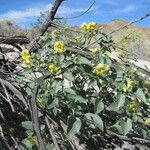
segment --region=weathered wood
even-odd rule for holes
[[[26,37],[22,37],[24,36],[20,37],[22,36],[9,37],[6,37],[0,36],[0,44],[8,44],[12,45],[17,44],[29,44],[30,42],[30,40]]]
[[[30,45],[29,43],[30,47],[30,51],[32,52],[36,52],[35,51],[42,46],[41,45],[40,37],[43,36],[48,29],[48,28],[52,26],[52,23],[55,18],[56,12],[57,14],[58,8],[59,8],[61,4],[64,0],[55,0],[55,1],[47,18],[46,21],[41,30],[41,32],[34,40],[30,41]]]

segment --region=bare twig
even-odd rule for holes
[[[13,37],[0,37],[0,44],[15,44],[13,43],[22,44],[29,44],[30,40],[26,37],[15,36]]]
[[[51,130],[51,125],[47,117],[45,117],[45,121],[49,130],[49,132],[51,136],[56,149],[56,150],[60,150],[59,146],[56,139],[52,129]]]
[[[37,137],[38,146],[39,150],[46,150],[46,148],[44,144],[40,130],[40,126],[38,118],[38,111],[36,103],[37,96],[39,87],[38,83],[36,86],[35,84],[33,95],[31,99],[31,107],[32,115],[31,113],[32,119],[33,127]]]
[[[64,0],[55,0],[55,1],[49,14],[45,24],[43,26],[40,35],[39,33],[39,37],[38,35],[33,41],[30,42],[31,47],[30,45],[30,51],[33,52],[37,50],[37,48],[38,48],[42,45],[37,43],[41,42],[38,40],[40,40],[40,36],[43,36],[49,27],[52,26],[52,21],[53,23],[54,18],[59,7]],[[35,46],[36,45],[38,46]]]
[[[47,30],[51,25],[52,21],[53,21],[57,11],[59,7],[64,0],[55,0],[55,1],[49,15],[45,24],[43,27],[42,31],[40,35],[43,36]]]
[[[144,16],[140,18],[126,24],[125,25],[118,28],[108,33],[107,35],[110,35],[116,32],[118,32],[118,31],[123,29],[133,24],[143,20],[147,18],[148,17],[150,17],[150,13],[149,13]]]
[[[144,16],[140,18],[126,24],[125,25],[118,28],[108,33],[107,36],[119,31],[122,29],[123,29],[133,24],[143,20],[150,16],[150,13],[149,13]],[[100,38],[96,40],[91,43],[86,47],[83,49],[85,49],[90,46],[96,43],[101,39],[103,38],[101,36]]]
[[[6,99],[2,94],[3,98],[5,98],[5,100],[9,103],[11,108],[14,113],[15,111],[15,110],[10,98],[6,88],[4,84],[2,79],[0,79],[1,84],[4,90],[5,94],[7,98]]]
[[[3,141],[3,143],[6,145],[6,147],[8,150],[12,150],[12,148],[10,147],[10,145],[8,144],[7,140],[3,137],[0,135],[0,142]],[[1,143],[0,144],[1,144]]]
[[[109,136],[113,136],[118,138],[122,140],[129,141],[135,141],[147,143],[150,143],[150,140],[142,139],[143,138],[131,137],[129,139],[129,137],[112,132],[114,131],[107,130],[107,133]]]
[[[74,19],[78,18],[82,16],[88,12],[89,12],[92,7],[94,6],[95,2],[95,0],[93,0],[93,3],[81,14],[76,16],[64,18],[56,18],[55,16],[55,19]]]
[[[1,77],[0,79],[1,83],[2,83],[7,87],[14,93],[16,97],[20,99],[24,104],[26,107],[27,109],[28,106],[24,97],[20,91],[13,85],[9,82],[5,80],[4,81]]]
[[[15,144],[17,149],[20,150],[21,150],[21,149],[17,141],[11,133],[10,136],[11,138]]]

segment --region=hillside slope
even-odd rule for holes
[[[113,37],[115,42],[121,47],[128,51],[133,53],[139,57],[140,59],[144,59],[145,60],[150,61],[150,26],[146,27],[141,27],[133,25],[129,25],[128,27],[121,30],[112,34]],[[102,28],[102,32],[107,33],[108,33],[128,23],[127,21],[122,20],[118,19],[114,19],[106,24],[102,25],[99,24],[98,27]]]

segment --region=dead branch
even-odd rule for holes
[[[24,97],[20,91],[13,85],[9,82],[5,80],[4,81],[1,77],[0,79],[1,83],[2,83],[13,92],[15,96],[23,102],[26,107],[27,109],[28,107],[28,106]]]
[[[5,96],[4,96],[0,93],[3,98],[9,103],[13,113],[14,111],[15,113],[15,110],[10,98],[7,90],[2,80],[0,79],[1,84],[4,90],[6,97],[5,99]]]
[[[12,45],[17,44],[29,44],[30,40],[26,37],[22,37],[18,36],[19,37],[15,36],[13,37],[0,37],[0,44],[8,44]]]
[[[64,0],[55,0],[54,4],[53,5],[50,13],[46,21],[45,25],[43,25],[43,27],[41,31],[42,31],[40,35],[41,36],[43,36],[47,30],[51,25],[52,21],[53,21],[57,11],[59,7]]]
[[[65,18],[54,18],[57,19],[74,19],[78,18],[82,16],[88,12],[89,12],[92,7],[94,6],[95,2],[95,0],[93,0],[93,2],[84,12],[79,15],[71,17]]]
[[[37,50],[37,48],[41,46],[41,44],[37,44],[39,45],[36,44],[40,42],[39,39],[40,41],[40,36],[43,36],[47,30],[48,28],[52,26],[52,23],[55,18],[54,18],[59,7],[64,0],[55,0],[55,1],[49,14],[45,24],[43,26],[41,32],[37,38],[36,38],[32,41],[31,41],[29,45],[32,45],[30,47],[30,51],[33,52]],[[35,46],[36,45],[38,46]]]
[[[35,84],[33,95],[30,101],[31,103],[31,111],[33,112],[31,112],[33,127],[36,134],[38,146],[39,150],[46,150],[45,144],[44,144],[40,130],[40,126],[38,118],[38,109],[36,103],[37,96],[38,92],[38,90],[40,86],[37,84],[36,86]]]
[[[60,150],[59,146],[56,139],[52,129],[51,130],[51,125],[47,117],[45,117],[45,121],[49,130],[49,132],[50,134],[56,149],[56,150]]]
[[[123,29],[133,24],[143,20],[148,17],[150,17],[150,13],[149,13],[144,16],[140,18],[126,24],[125,25],[118,28],[114,30],[107,34],[108,35],[110,35]]]
[[[107,35],[107,36],[119,31],[133,24],[143,20],[150,16],[150,13],[149,13],[144,16],[140,18],[126,24],[112,31],[105,35]],[[91,43],[86,47],[83,49],[85,49],[90,46],[96,43],[103,38],[101,36],[100,38],[96,40]]]

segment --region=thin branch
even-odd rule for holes
[[[105,35],[107,35],[107,36],[119,31],[122,29],[123,29],[133,24],[143,20],[150,16],[150,13],[149,13],[144,16],[140,18],[126,24],[125,25],[118,28],[112,31]],[[86,47],[83,49],[85,49],[90,46],[96,43],[101,39],[103,38],[101,36],[100,38],[96,40],[91,43]]]
[[[147,18],[148,17],[150,17],[150,13],[149,13],[144,16],[140,18],[126,24],[125,25],[118,28],[108,33],[107,35],[110,35],[116,32],[118,32],[118,31],[123,29],[133,24],[143,20]]]
[[[17,141],[11,133],[10,135],[11,139],[12,139],[16,146],[18,150],[22,150],[21,149]]]
[[[3,141],[6,146],[6,147],[8,150],[12,150],[12,149],[6,140],[6,139],[0,135],[0,142]],[[1,144],[1,143],[0,144]]]
[[[38,35],[33,41],[31,41],[29,45],[32,45],[30,47],[30,51],[33,52],[37,50],[37,49],[42,45],[38,43],[40,42],[39,39],[40,41],[40,36],[43,36],[50,26],[52,26],[52,21],[53,21],[57,11],[61,4],[64,0],[55,0],[55,1],[49,14],[45,24],[43,26],[40,35],[39,33],[39,37]],[[38,44],[37,45],[37,46],[34,45]]]
[[[30,40],[26,37],[16,36],[12,37],[8,37],[2,36],[4,37],[0,37],[0,44],[11,44],[9,45],[17,43],[18,44],[29,44]]]
[[[0,81],[14,93],[16,97],[22,101],[26,107],[27,109],[28,106],[24,97],[20,91],[13,85],[9,82],[5,80],[4,81],[1,77],[0,80]]]
[[[59,7],[64,0],[55,0],[54,4],[53,5],[50,13],[44,26],[43,27],[42,31],[40,35],[41,36],[43,36],[47,30],[51,25],[52,20],[53,21],[57,11]]]
[[[60,150],[59,146],[56,139],[52,129],[51,128],[50,122],[49,121],[47,117],[45,117],[45,121],[49,130],[49,132],[51,136],[56,149],[56,150]]]
[[[38,92],[38,90],[40,86],[37,84],[36,86],[35,84],[33,95],[31,99],[31,107],[32,115],[31,113],[32,119],[33,127],[36,134],[38,145],[39,150],[46,150],[46,148],[44,144],[40,130],[40,126],[38,118],[38,109],[36,103],[37,96]]]
[[[5,100],[9,103],[11,108],[14,113],[15,111],[15,110],[10,98],[6,88],[4,84],[2,79],[0,79],[1,84],[4,90],[5,94],[7,98],[6,98],[2,95]]]
[[[143,142],[149,144],[150,142],[150,140],[140,138],[134,137],[129,138],[129,137],[112,132],[114,131],[107,130],[107,133],[109,136],[113,136],[118,138],[122,140],[128,141],[132,142],[130,141],[134,141]]]
[[[89,12],[92,7],[94,6],[95,2],[95,0],[93,0],[93,2],[84,12],[79,15],[71,17],[63,18],[59,18],[55,17],[55,19],[75,19],[80,17],[84,15],[88,12]]]

